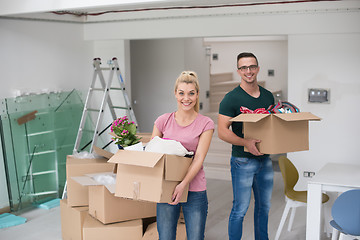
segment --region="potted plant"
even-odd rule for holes
[[[128,116],[124,116],[115,120],[114,121],[111,126],[111,133],[112,131],[114,137],[112,138],[114,142],[114,143],[118,145],[119,149],[139,143],[141,138],[137,136],[136,137],[137,127],[134,121],[129,122]]]

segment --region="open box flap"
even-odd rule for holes
[[[108,184],[104,186],[109,190],[110,193],[115,194],[116,184]]]
[[[94,176],[103,175],[111,175],[114,173],[110,172],[106,172],[102,173],[97,173],[85,174],[84,176],[80,176],[70,177],[78,183],[83,186],[99,186],[103,185],[108,189],[110,193],[115,193],[115,184],[104,184],[99,182],[94,179]]]
[[[95,153],[106,158],[106,159],[110,159],[114,154],[98,147],[97,146],[93,146],[93,149]]]
[[[271,115],[269,114],[245,114],[243,113],[231,119],[230,120],[230,121],[239,122],[257,122]]]
[[[301,112],[297,113],[283,113],[275,114],[273,115],[285,121],[293,121],[310,120],[314,120],[319,121],[322,119],[318,117],[309,112]]]
[[[78,183],[83,186],[89,186],[102,185],[102,184],[96,181],[90,177],[88,176],[77,176],[73,177],[70,177]]]
[[[115,153],[113,157],[110,158],[108,162],[112,163],[123,164],[139,166],[146,167],[154,167],[157,163],[157,162],[165,155],[161,153],[147,152],[136,151],[126,150],[120,150]]]

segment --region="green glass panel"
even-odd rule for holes
[[[23,208],[36,202],[40,202],[47,198],[61,197],[66,179],[66,156],[72,154],[83,109],[83,103],[81,98],[81,94],[74,90],[70,92],[67,92],[33,95],[1,100],[0,108],[2,132],[1,133],[7,182],[8,182],[10,206],[12,210],[17,210]],[[31,118],[19,123],[18,119],[34,111],[36,111]],[[89,142],[93,135],[86,135],[81,139],[85,142]]]

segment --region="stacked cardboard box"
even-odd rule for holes
[[[101,149],[94,147],[95,152],[102,157],[94,159],[82,159],[71,156],[67,156],[67,194],[68,198],[61,201],[61,218],[63,239],[79,240],[100,239],[142,239],[144,232],[156,232],[156,226],[148,228],[147,225],[156,221],[156,202],[170,202],[172,193],[175,187],[184,177],[192,159],[163,154],[139,152],[120,150],[115,155]],[[106,184],[97,182],[93,176],[101,174],[111,174],[116,172],[116,184]],[[123,186],[130,185],[131,196],[118,194],[119,185]],[[178,231],[182,239],[186,239],[185,227],[181,226]],[[119,158],[120,154],[121,158],[127,158],[129,162],[123,163]],[[124,179],[122,175],[127,176],[136,176],[136,178]],[[125,165],[133,166],[133,168],[123,170]],[[186,201],[186,193],[182,201]],[[134,194],[135,190],[139,193]],[[125,156],[124,153],[131,156]]]
[[[142,240],[157,240],[159,239],[159,235],[157,229],[157,223],[155,222],[148,226],[146,231],[142,238]],[[185,240],[187,239],[186,235],[186,231],[185,224],[179,222],[177,226],[176,239],[177,240]]]
[[[113,173],[115,165],[107,162],[108,158],[84,159],[77,158],[71,155],[67,157],[67,199],[61,200],[61,212],[62,234],[64,240],[68,239],[75,240],[75,239],[82,240],[97,239],[93,232],[101,234],[101,236],[106,236],[106,239],[141,239],[143,235],[143,218],[156,217],[156,204],[151,202],[137,201],[116,197],[106,186],[99,184],[94,184],[90,176],[104,172],[108,172]],[[87,184],[81,184],[84,179]],[[82,179],[79,183],[78,178]]]
[[[60,202],[61,225],[62,235],[62,239],[65,240],[82,240],[83,238],[83,233],[82,231],[85,217],[88,215],[88,207],[72,207],[68,205],[67,200],[68,199],[62,199]]]

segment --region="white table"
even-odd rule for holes
[[[356,165],[336,163],[327,163],[312,179],[308,181],[308,190],[307,209],[306,232],[306,240],[320,240],[321,224],[321,217],[322,205],[321,200],[322,192],[343,192],[351,189],[360,188],[360,165]]]

